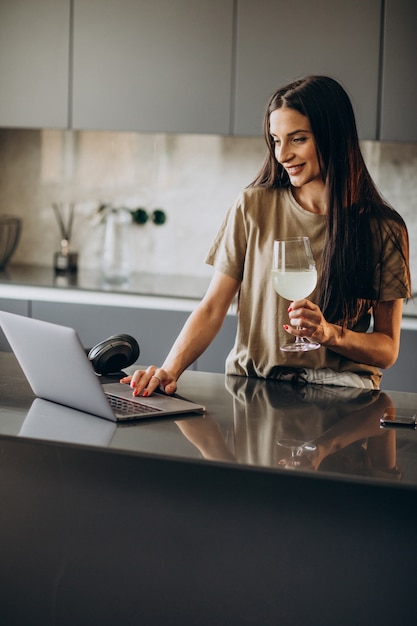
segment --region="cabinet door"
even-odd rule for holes
[[[237,325],[237,317],[234,315],[227,315],[219,333],[204,353],[198,359],[196,363],[196,370],[201,371],[219,373],[225,373],[225,362],[228,355],[234,344],[236,335]]]
[[[67,127],[68,123],[69,44],[70,22],[70,0],[1,0],[0,5],[0,127]]]
[[[139,363],[148,365],[152,364],[161,365],[189,315],[187,311],[142,309],[80,304],[32,301],[32,317],[46,321],[72,327],[77,331],[82,343],[86,349],[115,334],[129,334],[137,340],[140,348]],[[236,332],[237,320],[236,316],[227,316],[221,331],[206,351],[190,368],[208,372],[224,373],[226,357],[233,345]]]
[[[137,340],[140,348],[139,362],[148,365],[152,364],[161,365],[189,314],[182,311],[159,310],[79,304],[32,301],[32,316],[35,318],[71,327],[76,330],[84,347],[88,349],[112,335],[119,334],[129,334]]]
[[[25,316],[29,316],[29,302],[25,300],[18,300],[2,298],[0,301],[0,310]],[[11,350],[10,346],[1,328],[0,329],[0,351],[10,352]]]
[[[417,370],[416,366],[417,344],[417,330],[402,329],[401,334],[401,341],[400,352],[396,363],[391,367],[383,372],[381,387],[384,390],[408,392],[417,393]]]
[[[417,0],[385,0],[385,22],[381,119],[381,140],[394,141],[417,142],[417,117],[415,112],[417,97],[417,79],[416,75],[417,43],[416,27],[417,23]]]
[[[73,127],[77,129],[94,129],[210,133],[228,133],[230,129],[230,93],[232,62],[233,0],[116,0],[74,0]]]
[[[235,97],[236,109],[233,130],[235,134],[261,135],[263,116],[268,99],[277,88],[299,77],[309,74],[324,74],[339,80],[351,96],[357,119],[360,137],[364,139],[375,139],[377,130],[378,90],[381,7],[381,0],[364,0],[352,2],[352,0],[315,0],[298,0],[292,3],[281,0],[238,0]]]

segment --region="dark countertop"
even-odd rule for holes
[[[381,482],[417,488],[417,431],[413,429],[380,429],[379,420],[386,407],[394,403],[399,409],[417,410],[417,394],[392,392],[360,392],[352,389],[329,387],[322,389],[311,385],[295,387],[289,384],[186,370],[179,383],[179,393],[208,407],[205,416],[140,421],[119,425],[40,400],[36,400],[12,354],[0,353],[0,436],[58,441],[65,444],[91,447],[137,455],[150,455],[163,458],[182,459],[197,463],[216,463],[281,472],[285,471],[291,454],[291,440],[301,443],[309,442],[310,448],[295,457],[295,472],[340,480]]]
[[[348,390],[321,389],[189,371],[181,377],[179,392],[207,405],[206,416],[138,422],[120,426],[90,415],[75,413],[42,401],[40,409],[12,354],[0,352],[0,575],[2,582],[2,624],[22,626],[27,624],[157,626],[191,625],[288,626],[319,623],[328,626],[415,624],[415,560],[416,548],[417,430],[380,430],[379,417],[392,400],[405,409],[417,407],[417,394],[372,393],[348,399]],[[295,456],[300,466],[288,471],[281,462],[290,452],[276,442],[288,438],[315,442],[320,455]]]
[[[93,292],[108,292],[120,294],[139,295],[200,300],[205,293],[209,282],[209,278],[179,275],[168,275],[145,273],[134,273],[128,283],[119,285],[106,282],[100,271],[88,270],[79,270],[74,274],[62,274],[56,275],[52,267],[46,267],[22,265],[10,265],[0,275],[0,284],[20,286],[40,287],[55,289],[68,289]]]

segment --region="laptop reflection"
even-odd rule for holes
[[[72,444],[87,445],[108,447],[116,431],[116,424],[107,420],[102,420],[89,414],[37,397],[33,402],[19,432],[20,437],[43,440],[62,442]]]

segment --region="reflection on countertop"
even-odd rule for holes
[[[100,271],[79,269],[77,273],[55,274],[52,267],[21,265],[11,265],[0,273],[0,284],[60,289],[68,288],[83,291],[92,291],[124,294],[191,299],[199,300],[205,294],[210,278],[187,275],[168,275],[145,273],[134,273],[127,283],[121,284],[107,283]]]
[[[417,410],[417,394],[362,390],[329,386],[297,385],[276,381],[191,371],[184,372],[180,382],[180,394],[206,406],[205,416],[189,416],[179,415],[169,419],[147,419],[118,424],[66,407],[35,398],[13,355],[0,352],[0,370],[4,372],[0,385],[0,439],[7,437],[43,440],[67,445],[87,447],[132,455],[149,455],[163,459],[186,459],[188,463],[212,463],[271,472],[292,471],[306,475],[353,482],[374,482],[395,484],[417,489],[417,431],[413,428],[381,428],[380,418],[396,411],[411,414]]]

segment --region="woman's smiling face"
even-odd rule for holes
[[[295,187],[302,187],[309,184],[319,183],[322,188],[323,183],[317,151],[316,144],[308,118],[297,111],[289,108],[281,108],[273,111],[270,115],[270,134],[273,139],[275,147],[275,156],[277,160],[285,169],[289,177],[291,185]]]

